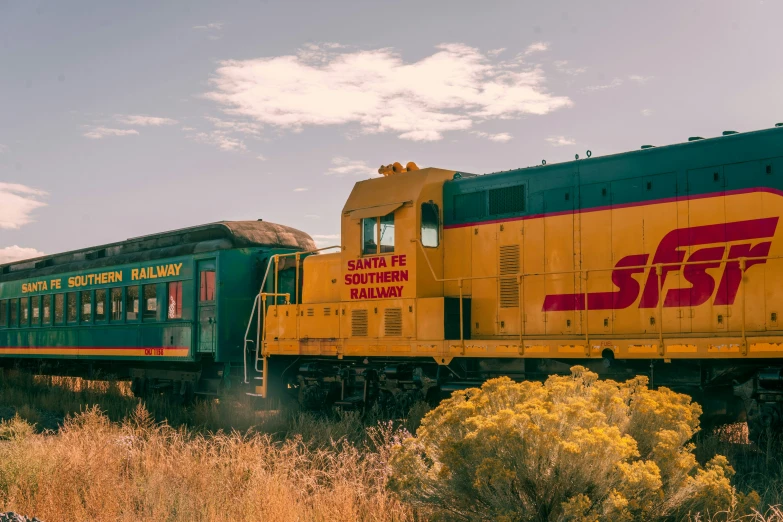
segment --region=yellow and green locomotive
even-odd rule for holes
[[[311,255],[300,253],[274,257],[258,298],[248,339],[257,344],[257,393],[266,397],[286,389],[306,404],[336,403],[346,407],[377,400],[397,403],[438,396],[500,374],[519,379],[541,379],[580,363],[614,379],[647,373],[653,386],[664,385],[696,395],[710,418],[731,420],[746,415],[752,427],[781,425],[783,393],[783,259],[783,127],[754,132],[731,133],[712,139],[693,138],[684,143],[484,175],[398,164],[380,169],[383,177],[357,182],[343,209],[341,243],[336,252]]]

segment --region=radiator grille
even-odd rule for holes
[[[368,310],[352,310],[351,315],[352,337],[366,337],[368,334]]]
[[[331,308],[327,307],[326,306],[323,310],[323,314],[326,318],[326,316],[331,316]]]
[[[515,185],[517,186],[506,187],[489,190],[489,215],[498,215],[523,212],[525,211],[525,189],[524,185]]]
[[[519,287],[516,277],[503,278],[504,275],[517,275],[520,271],[520,249],[519,245],[505,245],[500,247],[499,264],[500,286],[499,284],[500,298],[500,308],[513,308],[519,306]]]
[[[454,205],[453,209],[454,219],[458,221],[462,221],[484,217],[486,213],[486,191],[454,195]]]
[[[307,316],[309,317],[313,317],[314,315],[314,309],[312,308],[308,308],[307,311]]]
[[[384,313],[385,337],[398,337],[402,336],[402,308],[387,308]]]

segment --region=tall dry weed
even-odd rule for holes
[[[70,520],[117,521],[156,520],[187,521],[238,520],[307,521],[412,521],[412,512],[386,490],[388,448],[394,436],[391,427],[375,429],[370,435],[373,445],[356,445],[344,437],[318,443],[299,435],[280,442],[268,434],[235,431],[203,434],[157,422],[140,405],[121,423],[113,423],[96,406],[65,420],[60,431],[38,434],[18,418],[0,423],[0,435],[6,433],[0,447],[0,509],[32,514],[47,521]]]

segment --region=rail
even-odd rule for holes
[[[342,246],[335,245],[306,251],[292,252],[273,255],[267,265],[258,294],[255,296],[244,338],[243,353],[244,384],[248,384],[247,353],[249,343],[255,344],[255,351],[254,370],[259,373],[258,364],[261,353],[262,336],[266,334],[263,329],[266,313],[266,297],[275,297],[275,305],[280,297],[285,297],[287,305],[290,301],[290,293],[278,293],[279,279],[279,259],[283,257],[295,257],[296,272],[295,279],[295,302],[299,304],[299,297],[300,259],[302,255],[307,255],[337,248],[342,249]],[[274,292],[268,293],[263,291],[266,285],[273,262],[275,266],[274,285]],[[249,337],[254,318],[256,319],[257,328],[255,341]],[[263,362],[266,367],[266,361]]]
[[[640,265],[591,269],[553,271],[496,275],[457,277],[450,278],[438,277],[423,245],[417,237],[410,241],[418,244],[434,280],[439,283],[456,282],[459,290],[459,307],[460,319],[459,324],[462,355],[465,353],[463,296],[463,282],[468,281],[490,279],[507,279],[516,278],[518,286],[519,329],[520,355],[524,355],[524,343],[525,337],[524,326],[524,278],[560,275],[579,275],[585,282],[583,295],[585,316],[583,329],[586,356],[590,356],[589,303],[588,278],[590,273],[655,269],[657,288],[657,315],[656,319],[659,357],[664,355],[663,309],[664,298],[663,293],[663,268],[682,268],[688,266],[708,265],[712,268],[722,267],[732,262],[737,262],[740,273],[739,293],[741,297],[741,326],[740,333],[742,341],[740,351],[743,356],[747,354],[746,315],[746,289],[745,272],[749,268],[747,263],[783,259],[783,256],[765,256],[728,258],[719,260],[689,261],[666,263],[652,263]]]

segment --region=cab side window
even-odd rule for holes
[[[384,216],[367,218],[362,218],[362,255],[374,255],[380,253],[389,253],[394,252],[395,234],[394,213],[393,212]]]
[[[439,209],[437,204],[426,202],[421,204],[421,239],[423,247],[439,247]]]
[[[372,255],[377,253],[377,243],[376,238],[377,222],[377,218],[373,217],[374,218],[366,218],[362,219],[362,255]]]

